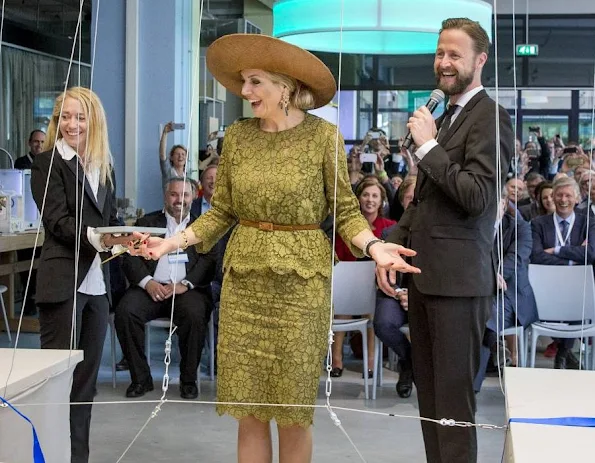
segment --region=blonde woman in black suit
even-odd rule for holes
[[[41,347],[49,349],[79,349],[84,351],[84,359],[74,370],[70,402],[93,402],[107,323],[110,300],[110,285],[108,266],[101,266],[102,254],[117,244],[123,244],[130,238],[101,235],[94,230],[101,226],[117,225],[115,203],[112,159],[109,147],[105,114],[99,98],[88,88],[74,87],[57,97],[46,137],[45,151],[36,156],[32,168],[31,186],[35,201],[42,214],[45,236],[38,269],[36,298],[39,309]],[[87,463],[89,454],[89,432],[91,416],[91,405],[72,406],[70,415],[72,463]],[[73,309],[76,313],[75,331],[71,337]]]

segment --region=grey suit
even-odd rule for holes
[[[414,373],[421,415],[434,419],[448,418],[473,422],[475,417],[475,401],[473,381],[479,366],[479,353],[483,332],[496,286],[492,251],[497,204],[496,106],[483,89],[467,103],[440,139],[440,144],[431,149],[418,165],[418,176],[414,200],[402,216],[397,230],[389,236],[389,241],[405,245],[418,252],[411,262],[423,271],[409,279],[409,315]],[[428,461],[432,463],[474,463],[478,459],[475,428],[444,427],[425,422],[422,426]],[[503,184],[513,151],[513,134],[509,114],[499,107],[501,180]]]

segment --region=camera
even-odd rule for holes
[[[531,126],[527,129],[531,132],[538,132],[540,131],[540,127],[536,126]]]
[[[185,123],[172,123],[172,130],[184,130],[185,128]]]
[[[576,146],[573,146],[569,147],[565,147],[563,150],[563,154],[574,154],[578,152],[578,148]]]

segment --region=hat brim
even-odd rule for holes
[[[324,106],[331,101],[336,92],[336,82],[331,72],[323,62],[311,53],[296,46],[275,38],[258,34],[231,34],[219,38],[209,46],[206,56],[207,67],[216,80],[233,93],[241,97],[242,84],[241,71],[248,69],[256,69],[283,74],[291,77],[306,85],[312,92],[315,102],[315,108]]]

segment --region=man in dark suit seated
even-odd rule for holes
[[[216,267],[216,253],[198,254],[192,246],[185,251],[167,255],[156,261],[125,255],[123,265],[125,275],[131,285],[116,308],[115,325],[125,358],[128,362],[132,381],[126,392],[126,397],[140,397],[153,389],[153,381],[144,351],[145,335],[145,323],[161,317],[170,318],[174,298],[173,322],[177,329],[181,357],[180,368],[180,392],[182,398],[193,399],[198,396],[197,371],[204,344],[206,331],[212,308],[211,283]],[[195,218],[188,213],[194,193],[192,183],[179,178],[171,178],[166,185],[164,210],[148,214],[137,221],[136,226],[167,228],[166,238],[187,227]]]
[[[587,216],[575,213],[574,208],[580,197],[579,186],[573,178],[560,178],[553,184],[553,196],[556,209],[555,214],[537,217],[532,222],[533,247],[531,257],[531,263],[546,265],[592,265],[595,261],[595,221],[590,221],[587,228]],[[560,369],[568,368],[577,370],[580,364],[571,351],[575,339],[561,339],[555,359],[554,367]]]
[[[498,359],[497,349],[499,345],[498,340],[498,333],[505,329],[517,326],[527,327],[538,319],[535,297],[528,276],[529,259],[532,251],[532,234],[530,224],[523,219],[520,213],[512,208],[507,208],[509,198],[506,188],[502,195],[496,225],[494,245],[494,260],[497,270],[497,281],[498,289],[505,292],[503,299],[500,290],[493,302],[491,315],[486,325],[480,359],[480,368],[474,383],[474,390],[478,392],[485,377],[486,369],[491,353],[494,359]],[[506,340],[511,349],[501,349],[499,356],[501,363],[515,363],[517,359],[514,335]],[[500,255],[500,245],[502,250]]]

